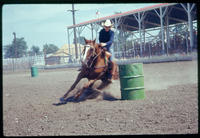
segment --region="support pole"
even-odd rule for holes
[[[119,16],[118,21],[116,17],[114,21],[115,23],[114,24],[115,28],[115,32],[114,39],[116,46],[116,53],[120,54],[119,53],[120,49],[119,51],[119,38],[118,40],[119,36],[119,32],[118,28],[122,21],[120,17]],[[114,48],[113,51],[115,53]],[[114,54],[114,55],[115,55],[116,54]]]
[[[162,40],[162,54],[164,54],[164,49],[165,51],[164,44],[164,33],[163,22],[163,18],[161,17],[160,20],[161,24],[161,28]],[[162,16],[162,8],[160,6],[160,12],[161,16]]]
[[[86,26],[82,27],[79,27],[77,30],[78,36],[79,50],[79,54],[80,62],[82,57],[81,53],[81,49],[80,36],[85,27]]]
[[[69,56],[69,61],[67,62],[72,63],[72,57],[70,45],[70,38],[69,29],[67,29],[68,39],[68,44]]]
[[[190,44],[190,52],[192,52],[193,44],[194,46],[193,32],[193,26],[191,12],[195,5],[196,4],[192,4],[192,7],[190,7],[190,3],[187,3],[187,9],[186,6],[183,4],[181,4],[183,8],[184,8],[187,13],[188,17],[189,32]]]
[[[168,8],[166,15],[166,24],[167,28],[166,28],[167,42],[167,54],[169,54],[168,48],[169,50],[171,48],[170,41],[169,28],[169,14],[171,13],[172,9],[173,8],[169,9]]]
[[[186,48],[187,46],[186,52],[188,56],[189,49],[188,44],[188,31],[186,34]]]
[[[166,37],[167,41],[167,56],[169,54],[168,51],[169,53],[168,49],[170,48],[170,42],[169,29],[169,21],[168,14],[167,12],[166,21],[167,23],[166,24],[167,28],[166,26],[166,33],[167,39]]]
[[[142,26],[143,34],[143,42],[144,52],[146,50],[145,47],[145,24],[146,23],[142,22]]]
[[[114,21],[115,23],[114,24],[115,28],[115,32],[114,39],[116,46],[116,50],[117,54],[119,54],[118,49],[119,44],[117,43],[119,43],[118,38],[117,30],[118,26],[117,22],[117,18],[116,17]],[[114,51],[114,50],[113,49],[113,51]]]
[[[154,10],[159,17],[160,18],[161,30],[162,44],[162,56],[165,52],[164,41],[164,31],[163,22],[163,18],[166,12],[168,7],[164,8],[164,12],[162,11],[162,7],[159,8],[160,13],[158,13],[154,8]]]
[[[134,14],[133,14],[135,18],[138,22],[139,28],[139,33],[140,39],[139,37],[140,47],[140,57],[142,57],[142,36],[141,32],[142,34],[141,29],[141,23],[144,18],[144,12],[142,12],[142,16],[140,12],[138,12],[138,16],[137,16]]]
[[[132,41],[133,52],[133,56],[135,59],[135,48],[133,36],[133,32],[132,34],[132,39],[131,43]]]
[[[76,31],[76,27],[73,27],[74,33],[74,39],[75,47],[75,51],[76,59],[78,58],[78,54],[77,51],[78,53],[77,46],[77,42]],[[74,4],[72,4],[72,10],[67,10],[72,12],[73,21],[73,25],[75,25],[75,12],[78,10],[74,10]]]
[[[93,34],[93,24],[91,22],[90,26],[91,24],[91,29],[92,41],[94,39]]]
[[[80,57],[79,61],[81,61],[81,53],[80,40],[80,35],[81,33],[79,27],[77,30],[78,35],[78,39],[79,49],[79,59]]]
[[[15,70],[15,64],[14,59],[18,58],[17,57],[16,50],[16,34],[17,33],[13,32],[14,38],[13,45],[14,43],[14,57],[12,58],[13,66],[13,73]]]
[[[190,38],[190,52],[192,52],[193,44],[194,44],[193,41],[194,40],[193,37],[193,25],[192,21],[191,10],[190,5],[191,4],[187,3],[188,15],[188,22],[189,26]]]
[[[140,21],[139,22],[139,33],[140,39],[139,37],[140,47],[140,57],[142,57],[142,37],[141,26],[141,22],[142,21]],[[138,16],[139,20],[140,20],[141,20],[140,17],[140,13],[138,13]]]

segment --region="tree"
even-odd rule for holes
[[[5,53],[5,58],[19,58],[25,55],[26,55],[28,47],[26,43],[26,42],[23,37],[21,38],[16,38],[16,39],[14,38],[12,42],[12,44],[7,45],[4,47]]]
[[[55,52],[59,49],[56,45],[52,44],[47,44],[43,45],[43,50],[45,53],[46,54],[54,53]]]
[[[38,46],[34,46],[34,44],[31,48],[30,52],[29,50],[29,55],[33,56],[34,55],[38,55],[42,52],[40,52],[40,48]]]

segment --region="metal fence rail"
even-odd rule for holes
[[[11,58],[3,59],[3,71],[14,71],[12,72],[16,71],[21,70],[26,70],[31,68],[31,66],[36,65],[44,65],[45,61],[44,63],[44,56],[42,55],[38,55],[40,56],[33,56],[18,58]]]
[[[77,61],[78,62],[71,63],[57,64],[49,65],[45,65],[44,57],[42,56],[35,56],[33,57],[25,57],[17,59],[3,59],[3,71],[6,72],[24,71],[29,70],[32,66],[36,66],[39,69],[49,69],[68,68],[73,68],[80,67],[81,65],[81,63]],[[119,65],[123,64],[138,63],[145,63],[143,64],[150,63],[171,62],[180,61],[187,61],[196,60],[197,58],[197,52],[193,52],[189,54],[186,54],[176,53],[169,56],[165,55],[161,55],[148,57],[131,57],[115,58],[116,63]]]

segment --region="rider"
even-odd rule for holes
[[[112,25],[113,25],[109,19],[107,19],[103,25],[104,28],[100,30],[102,31],[99,32],[99,41],[101,46],[106,48],[106,53],[110,55],[110,58],[109,59],[113,65],[113,63],[112,58],[111,53],[112,55],[111,48],[114,38],[114,31],[111,30]],[[112,78],[112,74],[110,73],[109,73],[108,79],[110,82]]]

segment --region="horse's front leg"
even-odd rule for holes
[[[71,91],[75,88],[78,83],[83,77],[83,73],[81,72],[80,72],[77,77],[75,81],[69,90],[65,93],[63,97],[60,98],[60,101],[64,101],[65,99]]]

